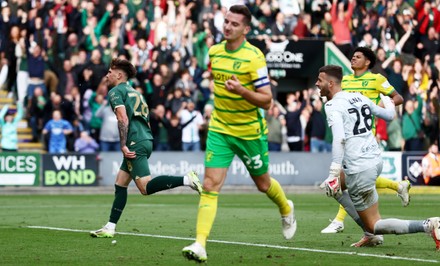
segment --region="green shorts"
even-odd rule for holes
[[[132,159],[128,159],[124,157],[123,161],[120,167],[120,169],[124,171],[129,173],[131,178],[135,180],[141,177],[148,176],[151,174],[150,172],[148,160],[152,152],[153,144],[152,140],[146,140],[136,144],[136,147],[131,150],[136,152],[136,158]]]
[[[268,172],[269,161],[267,137],[264,134],[260,139],[250,140],[244,140],[233,136],[210,131],[208,133],[206,152],[205,155],[205,166],[211,168],[228,168],[236,154],[239,157],[245,165],[247,169],[252,176],[258,176]]]

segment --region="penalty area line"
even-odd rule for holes
[[[251,243],[230,241],[216,240],[208,240],[208,242],[214,243],[218,243],[232,245],[237,245],[255,247],[259,247],[277,249],[289,250],[293,250],[317,253],[337,254],[342,255],[347,255],[367,257],[372,257],[376,258],[397,260],[412,261],[432,263],[439,263],[440,261],[434,260],[415,258],[385,255],[373,254],[354,252],[336,251],[317,249],[294,247],[276,245]],[[136,236],[158,238],[179,240],[183,240],[194,241],[194,238],[171,236],[158,235],[137,233],[123,232],[117,232],[118,235],[123,235]],[[72,232],[84,233],[88,233],[91,231],[77,229],[61,228],[56,227],[40,226],[26,226],[27,228],[34,229],[39,229],[59,231]]]

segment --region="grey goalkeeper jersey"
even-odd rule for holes
[[[377,116],[388,121],[393,119],[395,113],[394,106],[388,98],[387,102],[383,99],[386,109],[376,105],[366,97],[358,93],[350,93],[342,91],[335,94],[332,99],[325,104],[325,108],[328,123],[332,130],[333,136],[333,142],[332,161],[342,165],[344,171],[348,174],[358,173],[372,167],[381,160],[381,151],[377,142],[371,130],[373,121],[372,116]]]

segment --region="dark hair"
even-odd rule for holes
[[[341,83],[343,75],[342,67],[335,65],[328,65],[324,66],[319,69],[319,73],[323,72],[324,73],[329,76],[333,77],[337,79],[337,83]]]
[[[354,53],[353,54],[357,52],[361,52],[370,62],[369,66],[367,67],[370,69],[375,66],[376,60],[376,56],[374,52],[369,48],[365,47],[357,47],[354,51]]]
[[[112,60],[110,66],[111,69],[117,69],[122,70],[126,75],[128,80],[135,77],[137,72],[135,68],[129,61],[124,59],[115,58],[113,59]]]
[[[245,17],[243,21],[246,26],[249,26],[252,18],[252,15],[249,9],[244,5],[234,5],[230,7],[229,11],[233,13],[240,14],[241,14]]]

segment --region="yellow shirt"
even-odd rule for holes
[[[350,92],[357,92],[362,94],[367,97],[371,100],[377,105],[380,101],[380,93],[387,96],[391,95],[394,91],[394,88],[383,75],[379,74],[374,74],[370,72],[367,72],[360,76],[356,76],[352,74],[344,76],[342,80],[342,90]]]
[[[343,77],[341,86],[343,91],[360,93],[367,97],[377,105],[380,101],[380,94],[382,93],[383,95],[390,96],[395,90],[394,88],[383,75],[379,74],[375,74],[368,71],[360,76],[356,76],[353,74],[347,75]],[[376,132],[376,127],[374,118],[373,116],[372,127],[373,134],[377,133]]]
[[[226,50],[225,41],[210,48],[209,54],[214,82],[214,108],[209,125],[209,130],[243,139],[250,140],[259,138],[268,131],[264,117],[260,108],[250,103],[239,95],[232,93],[225,89],[225,83],[233,74],[237,77],[243,87],[251,91],[255,91],[264,86],[269,85],[268,73],[265,58],[262,52],[257,48],[246,41],[237,49],[233,51]]]

